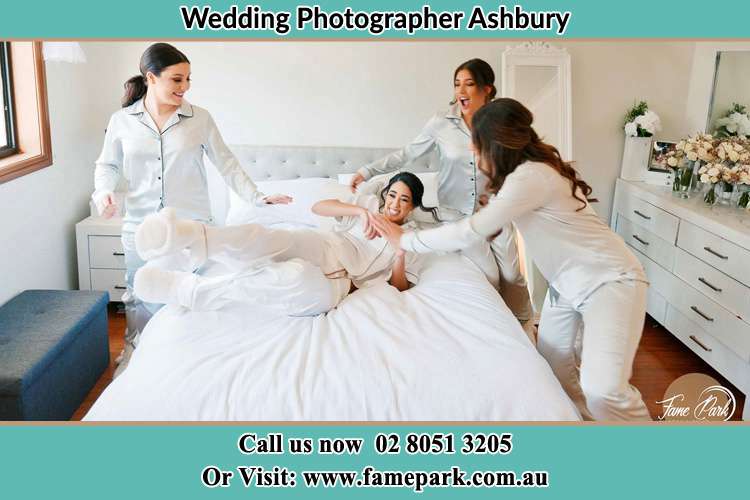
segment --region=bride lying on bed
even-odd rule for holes
[[[377,238],[367,213],[380,213],[392,222],[410,228],[414,223],[407,220],[415,207],[431,213],[437,221],[436,209],[423,207],[424,185],[414,173],[402,172],[391,178],[379,195],[359,195],[352,204],[333,199],[318,202],[311,208],[317,215],[335,217],[338,223],[333,231],[272,229],[256,224],[221,227],[214,227],[190,220],[176,220],[173,210],[167,208],[146,218],[136,231],[136,250],[149,263],[135,274],[134,287],[137,297],[147,302],[180,305],[193,310],[216,310],[229,303],[243,302],[271,307],[292,316],[318,315],[337,306],[354,288],[362,288],[373,282],[385,280],[402,292],[417,282],[421,261],[419,255],[393,250],[385,239]],[[225,266],[227,272],[217,277],[204,277],[192,272],[210,260]]]

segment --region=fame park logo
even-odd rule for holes
[[[671,383],[661,401],[657,401],[663,408],[663,414],[656,418],[666,421],[727,421],[731,419],[736,409],[736,401],[732,392],[718,383],[714,378],[704,374],[692,373],[681,376]]]

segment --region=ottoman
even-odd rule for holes
[[[107,292],[78,291],[29,290],[21,293],[0,307],[0,420],[69,420],[109,364],[109,349],[107,308],[108,296]]]

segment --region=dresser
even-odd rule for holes
[[[706,206],[699,195],[687,200],[677,198],[665,187],[618,179],[612,211],[611,226],[628,244],[642,263],[650,282],[647,306],[648,313],[683,343],[746,394],[750,393],[750,213],[728,208]],[[750,419],[750,404],[746,398],[743,419]]]
[[[109,291],[110,301],[120,301],[125,290],[125,270],[124,253],[121,241],[122,218],[105,219],[97,216],[91,216],[76,224],[76,237],[79,283],[79,289],[86,290]]]

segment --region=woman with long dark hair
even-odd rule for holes
[[[495,75],[490,65],[483,60],[474,58],[463,63],[454,70],[454,94],[450,109],[446,112],[439,112],[430,119],[417,137],[405,147],[358,170],[351,182],[353,189],[373,176],[398,170],[425,155],[436,152],[438,160],[438,194],[440,219],[444,222],[456,221],[476,213],[486,195],[487,176],[478,169],[471,143],[471,125],[473,116],[481,107],[495,98],[497,92],[494,84]],[[462,253],[482,270],[494,287],[498,289],[511,310],[522,323],[531,319],[532,312],[525,279],[521,273],[514,230],[509,224],[492,242],[481,241],[475,247],[462,249]]]
[[[140,73],[127,81],[121,109],[112,115],[106,131],[103,149],[95,165],[95,191],[92,196],[101,216],[110,217],[117,212],[114,191],[123,178],[126,186],[122,235],[125,257],[127,289],[122,299],[126,310],[126,348],[120,358],[121,368],[125,365],[143,327],[158,306],[139,303],[132,290],[134,272],[145,263],[138,257],[134,247],[134,232],[144,218],[166,206],[173,207],[181,217],[211,223],[211,215],[203,156],[208,156],[230,188],[247,201],[257,205],[291,202],[291,198],[283,195],[266,196],[259,192],[224,142],[210,114],[205,110],[187,102],[184,97],[190,86],[191,67],[188,58],[174,46],[164,43],[156,43],[147,48],[140,59]]]
[[[322,314],[333,308],[353,290],[386,281],[402,292],[417,283],[422,263],[421,256],[392,248],[383,238],[375,238],[369,223],[369,214],[378,213],[391,223],[409,228],[415,227],[409,218],[415,208],[434,215],[436,209],[423,206],[424,186],[414,174],[403,172],[391,178],[379,195],[358,195],[352,204],[333,199],[318,202],[311,208],[316,214],[336,218],[338,222],[333,231],[272,229],[256,224],[221,227],[211,227],[195,221],[176,219],[172,210],[148,216],[136,233],[136,247],[141,257],[153,262],[137,271],[135,278],[135,293],[148,302],[178,304],[193,310],[215,310],[231,303],[261,305],[294,316]],[[189,270],[209,259],[221,263],[228,273],[217,277],[202,277]],[[191,262],[184,264],[186,248]]]
[[[629,384],[633,361],[644,323],[647,282],[642,266],[625,244],[596,214],[589,204],[590,186],[580,178],[570,163],[563,160],[556,148],[543,142],[532,127],[533,114],[518,101],[505,98],[496,100],[479,110],[473,118],[472,139],[482,169],[490,179],[489,190],[494,193],[487,206],[469,218],[439,228],[408,233],[380,218],[372,218],[373,226],[395,246],[408,251],[427,252],[457,250],[486,239],[508,223],[513,222],[523,237],[528,251],[549,285],[539,327],[538,348],[585,419],[604,420],[649,420],[650,416],[638,390]],[[583,330],[580,372],[576,362],[575,339],[581,325]]]

